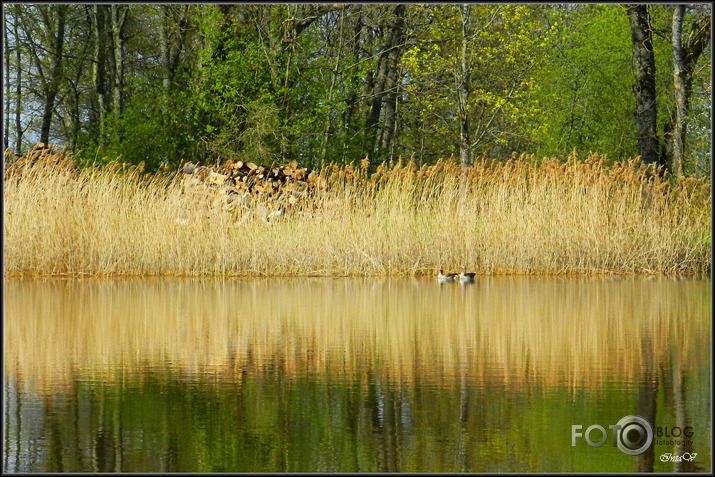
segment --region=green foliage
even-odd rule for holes
[[[95,84],[94,35],[89,6],[69,5],[63,74],[50,136],[53,140],[82,151],[86,161],[92,162],[100,145],[100,155],[146,165],[148,171],[166,165],[173,168],[188,160],[206,163],[234,156],[262,162],[297,160],[312,168],[325,163],[347,164],[370,156],[371,165],[400,157],[414,157],[421,164],[460,153],[460,126],[467,125],[471,157],[507,158],[514,151],[551,157],[567,155],[572,149],[597,151],[615,160],[636,156],[631,42],[627,18],[620,5],[450,4],[410,4],[404,10],[404,37],[399,45],[384,51],[396,17],[393,5],[274,5],[224,4],[179,6],[130,5],[123,35],[125,73],[121,87],[112,83],[111,40],[103,40],[104,84]],[[44,100],[40,70],[52,65],[52,22],[42,22],[41,7],[19,5],[5,16],[10,55],[17,49],[29,68],[23,75],[20,95],[11,87],[6,94],[6,112],[23,107],[24,146],[31,142],[39,115],[30,111]],[[694,76],[686,148],[686,170],[708,175],[710,168],[711,68],[707,49]],[[673,111],[672,51],[668,40],[672,8],[655,4],[651,9],[657,63],[659,126],[661,132]],[[398,81],[387,91],[379,91],[377,80],[386,64]],[[689,6],[685,35],[693,19],[710,12],[704,6]],[[384,118],[389,95],[396,99],[393,124]],[[393,142],[388,151],[374,145],[389,129]],[[370,117],[376,97],[383,100],[380,118]],[[123,111],[112,111],[116,87],[122,99]],[[16,17],[21,28],[16,38],[12,32]],[[397,53],[390,64],[382,60],[391,52]],[[467,71],[462,73],[463,48]],[[459,98],[462,83],[467,93]]]
[[[115,111],[109,114],[106,121],[107,137],[101,138],[90,135],[84,135],[78,138],[79,160],[86,164],[100,163],[117,160],[133,164],[144,163],[146,172],[154,172],[163,166],[173,169],[178,168],[186,160],[196,160],[192,155],[193,133],[187,121],[187,111],[181,107],[186,105],[185,94],[178,93],[175,98],[166,98],[165,103],[157,102],[154,90],[142,84],[125,106],[125,111],[121,113]]]
[[[540,106],[541,114],[539,119],[543,129],[536,144],[536,151],[539,156],[565,156],[574,148],[584,151],[604,151],[613,159],[623,159],[637,155],[635,140],[634,105],[631,69],[631,42],[627,19],[620,5],[583,5],[569,6],[563,5],[555,8],[554,19],[558,31],[553,53],[547,57],[537,73],[536,82],[540,87],[531,99]]]
[[[539,121],[541,111],[537,102],[528,100],[537,88],[534,71],[553,43],[556,26],[547,22],[542,7],[526,5],[475,5],[470,8],[466,22],[467,31],[462,34],[462,18],[456,5],[424,5],[415,8],[418,18],[427,25],[421,29],[411,48],[403,55],[402,66],[408,79],[406,91],[409,96],[406,115],[411,118],[413,125],[410,151],[421,156],[443,154],[446,144],[450,153],[456,153],[459,134],[456,84],[459,80],[463,35],[467,35],[466,61],[468,65],[469,86],[466,110],[472,133],[469,140],[476,155],[505,156],[514,150],[526,148],[541,136]]]
[[[203,38],[203,46],[197,53],[201,66],[197,71],[190,87],[192,91],[192,123],[197,140],[201,145],[206,158],[239,154],[247,155],[251,159],[264,160],[276,154],[278,149],[275,144],[277,126],[275,102],[276,93],[273,89],[267,62],[255,38],[255,34],[230,13],[221,13],[217,7],[202,10],[196,21]]]

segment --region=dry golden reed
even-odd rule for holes
[[[265,214],[278,208],[270,199],[257,199],[228,212],[217,195],[188,193],[182,187],[179,174],[143,175],[135,169],[90,168],[78,170],[51,158],[54,153],[36,153],[46,159],[20,162],[5,171],[4,271],[7,276],[382,276],[434,274],[440,266],[453,271],[461,264],[480,274],[633,274],[700,275],[710,273],[710,185],[701,179],[687,178],[672,182],[653,176],[636,159],[607,166],[603,157],[593,154],[582,160],[573,155],[565,161],[524,156],[503,162],[482,159],[466,170],[449,160],[419,168],[414,162],[383,164],[370,173],[366,162],[341,167],[331,166],[319,171],[327,186],[269,221]]]

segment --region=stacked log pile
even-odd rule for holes
[[[246,212],[255,213],[267,222],[280,215],[289,208],[300,204],[301,200],[327,185],[325,178],[320,174],[307,168],[300,168],[295,160],[283,166],[267,166],[239,160],[229,160],[218,166],[204,166],[186,163],[183,169],[181,191],[191,196],[189,203],[208,201],[211,206],[247,218]],[[78,176],[80,171],[67,149],[56,151],[54,145],[46,146],[41,142],[22,155],[18,155],[9,150],[4,152],[4,177],[6,181],[11,177],[19,179],[30,170],[60,171],[71,176]],[[122,173],[133,172],[140,173],[143,169],[143,163],[137,166],[118,162],[112,162],[102,166],[106,171]]]
[[[6,148],[4,155],[5,162],[4,167],[4,176],[5,180],[15,176],[21,177],[24,171],[37,167],[53,167],[69,173],[76,173],[78,170],[76,162],[69,158],[69,151],[65,148],[55,152],[55,145],[51,144],[46,147],[44,143],[39,143],[22,155],[18,155]]]
[[[220,166],[209,167],[186,163],[183,169],[183,179],[184,191],[213,196],[216,204],[222,203],[224,210],[233,210],[240,205],[246,208],[253,199],[261,197],[272,199],[270,202],[275,209],[267,214],[273,216],[280,215],[286,207],[294,206],[318,188],[325,188],[326,180],[315,171],[305,168],[299,168],[296,160],[282,166],[267,166],[239,160],[228,160]]]

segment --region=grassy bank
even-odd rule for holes
[[[269,223],[257,212],[275,209],[270,199],[257,200],[228,212],[213,196],[184,192],[178,174],[149,178],[134,171],[115,172],[105,168],[76,170],[44,160],[18,168],[14,174],[4,174],[4,271],[7,276],[66,276],[153,275],[180,276],[220,275],[229,276],[278,276],[411,275],[434,274],[437,267],[454,270],[461,264],[481,274],[640,274],[697,275],[710,272],[710,185],[689,177],[672,186],[657,178],[649,184],[645,170],[635,160],[606,167],[602,158],[593,154],[585,159],[535,161],[528,157],[505,162],[481,161],[468,170],[448,161],[421,168],[412,163],[383,166],[370,175],[363,166],[329,167],[320,172],[328,184]]]

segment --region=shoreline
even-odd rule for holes
[[[356,274],[350,275],[334,273],[292,274],[249,272],[228,273],[220,274],[202,273],[190,274],[161,274],[148,272],[140,274],[113,272],[115,273],[94,273],[90,272],[62,273],[43,272],[29,273],[4,273],[4,279],[9,280],[80,279],[276,279],[336,279],[340,278],[351,279],[365,278],[386,279],[417,279],[436,278],[436,274],[431,271],[418,273],[368,274]],[[537,272],[523,271],[502,271],[487,273],[477,273],[475,278],[501,278],[506,277],[523,278],[527,277],[544,278],[630,278],[657,279],[692,280],[708,280],[712,278],[711,270],[700,273],[684,274],[678,273],[632,272],[606,271],[571,271],[563,272],[541,271]]]

